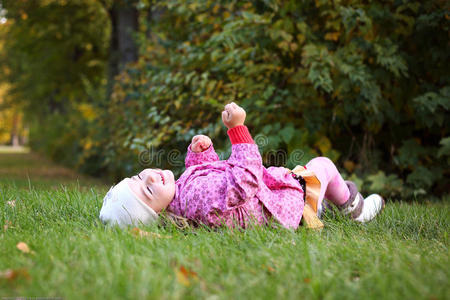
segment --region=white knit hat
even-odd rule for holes
[[[100,218],[103,223],[111,225],[117,225],[122,228],[128,225],[132,225],[136,226],[140,224],[148,224],[157,220],[158,216],[156,212],[135,195],[128,185],[128,178],[126,178],[119,183],[111,188],[104,198],[102,207],[100,213]]]

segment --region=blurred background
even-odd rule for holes
[[[450,150],[449,123],[450,93],[450,56],[449,34],[450,10],[448,1],[409,1],[405,0],[365,1],[360,0],[332,1],[263,0],[259,1],[91,0],[0,0],[0,145],[23,146],[83,173],[113,181],[149,166],[169,168],[179,175],[183,168],[183,156],[194,134],[210,135],[216,149],[226,158],[230,145],[219,116],[224,104],[233,100],[247,109],[247,124],[258,143],[266,166],[304,164],[314,156],[327,156],[334,161],[347,177],[355,181],[367,192],[377,192],[392,199],[424,200],[436,198],[448,193]]]

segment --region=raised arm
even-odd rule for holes
[[[191,166],[200,164],[208,162],[213,162],[219,160],[219,158],[213,147],[212,142],[210,138],[204,135],[198,135],[194,136],[188,148],[187,157],[186,155],[185,164],[186,168]]]
[[[259,182],[262,177],[263,169],[262,160],[257,146],[254,142],[247,128],[244,124],[246,115],[245,110],[234,103],[225,106],[225,110],[222,113],[222,119],[224,124],[228,129],[228,133],[232,146],[232,153],[230,157],[227,161],[230,167],[227,171],[227,192],[228,206],[235,206],[243,204],[249,199],[255,196],[259,189]]]

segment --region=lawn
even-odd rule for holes
[[[382,215],[370,224],[360,225],[344,219],[326,216],[324,230],[317,232],[301,228],[295,231],[278,228],[255,228],[244,231],[225,229],[211,230],[204,228],[179,230],[171,226],[153,226],[124,230],[106,228],[97,220],[103,196],[108,187],[96,179],[81,177],[72,171],[56,166],[34,154],[24,153],[0,153],[0,233],[0,297],[59,297],[67,299],[97,299],[196,298],[219,299],[241,298],[334,299],[449,299],[449,248],[450,207],[448,197],[439,202],[403,203],[388,202]]]

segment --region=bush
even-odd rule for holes
[[[304,154],[300,160],[274,161],[265,155],[265,164],[302,164],[312,157],[322,155],[338,161],[348,172],[367,179],[367,190],[395,196],[423,193],[443,194],[448,183],[448,140],[449,128],[445,121],[449,117],[450,89],[448,68],[444,62],[449,60],[448,41],[448,12],[443,1],[412,2],[408,1],[389,1],[379,2],[347,1],[339,4],[326,1],[254,1],[245,3],[208,1],[158,1],[152,8],[151,36],[139,36],[142,53],[138,63],[129,67],[119,78],[108,109],[107,126],[113,129],[108,136],[108,164],[118,177],[141,167],[136,164],[138,155],[150,147],[155,151],[165,149],[161,163],[147,158],[149,163],[182,171],[182,156],[169,160],[170,148],[184,152],[192,136],[200,133],[210,135],[219,151],[228,148],[224,127],[220,123],[220,112],[224,104],[234,99],[248,111],[248,124],[254,136],[262,137],[264,151],[281,150],[289,155],[300,149]]]
[[[106,71],[110,24],[105,6],[100,2],[81,0],[69,4],[55,1],[25,2],[7,1],[8,21],[0,30],[2,47],[0,79],[12,85],[7,102],[26,107],[26,119],[33,122],[30,127],[30,142],[34,149],[48,154],[53,158],[92,174],[108,174],[117,179],[148,165],[170,168],[179,174],[183,169],[183,155],[192,136],[200,133],[210,135],[223,158],[229,154],[229,142],[219,116],[224,104],[233,100],[245,107],[248,112],[248,125],[262,151],[265,164],[293,167],[319,155],[330,157],[367,192],[377,191],[388,197],[415,197],[432,194],[439,196],[447,192],[450,155],[449,129],[450,77],[446,63],[449,59],[448,43],[449,11],[444,1],[396,1],[370,2],[353,0],[341,2],[317,1],[280,1],[272,0],[241,2],[195,0],[129,1],[140,9],[140,31],[135,35],[140,44],[140,59],[119,75],[110,100],[106,95]]]
[[[234,99],[248,111],[248,125],[253,135],[261,138],[264,153],[277,149],[291,155],[296,149],[304,152],[303,158],[276,162],[265,154],[265,164],[302,164],[312,157],[323,155],[339,162],[346,170],[373,183],[365,189],[392,195],[421,193],[443,194],[448,183],[448,142],[449,128],[445,120],[449,118],[450,95],[449,73],[445,61],[449,61],[448,40],[448,12],[443,1],[391,1],[377,2],[349,1],[333,3],[326,1],[266,1],[238,2],[197,1],[182,2],[174,1],[159,1],[152,6],[152,21],[148,25],[151,35],[140,34],[141,52],[139,62],[127,68],[118,79],[104,122],[110,129],[108,137],[108,167],[119,177],[144,165],[137,166],[137,156],[150,147],[156,152],[164,148],[162,162],[148,159],[144,162],[182,171],[182,156],[169,160],[170,148],[184,152],[192,136],[201,133],[211,136],[217,149],[225,151],[229,144],[220,121],[220,112],[224,104]],[[143,5],[143,12],[149,8]]]

